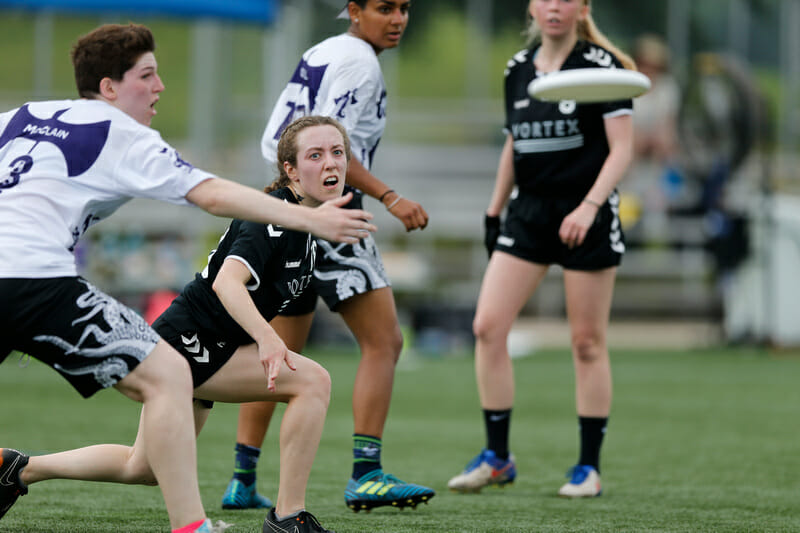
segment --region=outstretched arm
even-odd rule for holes
[[[429,218],[423,207],[418,203],[402,197],[388,186],[372,174],[357,159],[351,158],[347,173],[347,183],[352,186],[358,188],[366,194],[382,202],[389,212],[403,223],[407,231],[418,229],[424,229],[427,225]]]
[[[353,244],[377,228],[369,222],[373,216],[366,211],[340,208],[350,200],[350,194],[327,202],[316,208],[312,208],[288,203],[257,190],[223,178],[212,178],[202,182],[191,189],[186,196],[187,200],[215,216],[235,218],[266,224],[275,224],[291,229],[311,233],[326,240]]]

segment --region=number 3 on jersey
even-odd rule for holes
[[[33,160],[29,155],[24,155],[18,157],[11,162],[8,173],[0,178],[0,194],[2,190],[11,188],[15,186],[19,183],[21,175],[30,171],[33,165]]]

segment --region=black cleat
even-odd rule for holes
[[[335,533],[334,531],[325,529],[313,515],[306,511],[302,511],[297,515],[285,518],[284,520],[278,521],[274,507],[268,513],[265,519],[262,531],[265,533]]]
[[[29,456],[16,450],[8,448],[0,448],[0,517],[1,519],[14,504],[19,496],[27,494],[28,490],[27,486],[22,482],[19,476],[20,471],[28,464]]]

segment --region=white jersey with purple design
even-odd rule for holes
[[[212,175],[191,166],[151,128],[141,125],[122,111],[101,100],[64,100],[30,103],[0,115],[0,278],[47,278],[78,275],[73,252],[80,237],[91,225],[108,216],[130,199],[140,197],[161,200],[187,206],[185,195],[195,186]]]
[[[262,138],[262,154],[272,167],[277,160],[276,150],[280,135],[287,125],[301,116],[314,115],[330,116],[342,123],[350,138],[353,156],[368,170],[371,166],[374,154],[384,131],[386,119],[386,88],[377,55],[371,45],[359,38],[345,33],[322,41],[305,52],[289,82],[280,96],[273,110]]]

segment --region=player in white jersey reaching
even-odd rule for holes
[[[163,495],[172,529],[183,533],[215,530],[203,509],[198,486],[192,400],[192,379],[187,361],[155,333],[140,316],[77,275],[73,250],[86,228],[106,217],[131,198],[144,197],[185,205],[194,204],[213,214],[275,224],[353,243],[373,229],[368,212],[339,209],[349,198],[335,199],[315,209],[289,203],[192,167],[149,126],[164,87],[158,74],[153,35],[144,25],[104,25],[79,39],[71,53],[80,100],[33,102],[0,115],[0,353],[0,362],[14,349],[30,354],[58,371],[85,398],[108,386],[143,404],[141,432],[147,443],[143,452]],[[28,488],[18,476],[29,460],[27,455],[7,447],[0,452],[0,518]]]
[[[320,252],[312,284],[302,298],[280,313],[271,323],[291,350],[301,351],[308,337],[318,294],[330,309],[339,312],[360,345],[361,359],[355,380],[352,399],[354,422],[352,474],[345,491],[345,504],[355,511],[386,505],[400,507],[426,502],[435,494],[432,489],[403,481],[383,471],[381,461],[382,436],[390,404],[395,368],[403,343],[391,287],[373,238],[368,236],[353,245],[340,246],[319,239]],[[354,199],[347,207],[361,208],[362,193],[379,200],[409,231],[425,228],[429,217],[420,204],[405,198],[369,172],[386,123],[386,89],[377,55],[398,45],[407,25],[410,1],[406,0],[358,0],[346,2],[340,17],[351,21],[348,31],[317,44],[305,52],[273,109],[262,139],[262,151],[268,163],[274,166],[276,142],[285,126],[298,116],[314,114],[333,116],[344,125],[351,139],[353,158],[347,174],[347,183],[354,188]],[[270,502],[256,491],[256,464],[275,404],[261,402],[240,406],[234,474],[223,497],[222,507],[230,509],[268,506]]]

